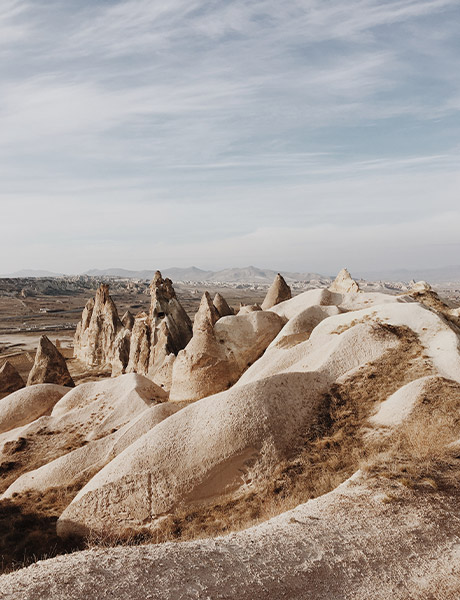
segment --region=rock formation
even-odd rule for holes
[[[115,305],[109,294],[109,284],[101,284],[94,299],[88,301],[82,314],[82,318],[77,327],[74,340],[74,355],[90,367],[103,367],[112,363],[115,339],[123,327]]]
[[[0,394],[8,394],[16,391],[26,386],[19,372],[15,368],[9,361],[5,361],[5,362],[0,369]]]
[[[421,280],[423,281],[413,282],[410,289],[410,292],[416,292],[420,293],[427,292],[432,290],[431,285],[427,283],[428,282]]]
[[[259,304],[255,303],[257,304],[248,305],[240,304],[240,306],[237,314],[240,315],[247,314],[253,312],[260,311],[262,310]]]
[[[30,423],[44,415],[49,415],[57,402],[69,391],[68,387],[52,384],[38,384],[33,386],[18,390],[4,398],[0,403],[0,433],[16,429]]]
[[[281,329],[283,322],[277,315],[258,311],[247,314],[220,318],[208,292],[204,293],[193,326],[193,336],[186,348],[179,353],[174,363],[172,375],[171,400],[196,400],[226,389],[235,383],[247,367],[258,358]]]
[[[118,597],[188,598],[205,595],[214,598],[294,598],[378,600],[441,598],[459,597],[458,517],[460,430],[460,330],[432,289],[399,296],[357,290],[344,275],[333,289],[309,290],[266,310],[221,317],[208,293],[203,296],[193,327],[193,338],[175,355],[173,327],[166,317],[172,310],[169,284],[157,278],[152,295],[156,308],[137,317],[132,332],[123,327],[115,345],[131,335],[132,360],[146,369],[161,364],[155,374],[167,383],[173,373],[170,397],[147,377],[133,373],[70,389],[40,384],[17,391],[0,402],[0,488],[5,507],[12,501],[18,506],[59,487],[67,506],[57,522],[60,536],[90,533],[113,540],[139,533],[153,540],[207,538],[188,542],[99,549],[58,557],[0,578],[1,598],[49,598],[56,600],[71,596],[78,600],[107,594]],[[212,563],[217,569],[202,569],[203,562]],[[229,533],[234,523],[245,531]]]
[[[157,271],[150,285],[151,297],[151,303],[149,314],[143,313],[136,316],[131,334],[129,361],[127,367],[127,372],[137,372],[146,375],[169,390],[173,357],[188,344],[192,334],[192,327],[190,319],[178,300],[175,293],[171,280],[162,278],[161,273]]]
[[[233,310],[230,307],[225,299],[220,293],[216,293],[214,298],[213,303],[220,317],[228,316],[234,314]]]
[[[338,274],[336,278],[329,288],[330,291],[344,294],[349,293],[354,293],[359,291],[359,287],[357,283],[351,276],[347,269],[343,268]]]
[[[43,334],[40,338],[35,358],[34,364],[29,374],[27,382],[28,386],[36,384],[49,383],[70,387],[74,387],[74,383],[69,373],[65,359],[46,336]]]
[[[131,331],[133,327],[134,323],[134,317],[131,312],[128,309],[124,314],[121,320],[122,323],[125,328]]]
[[[267,310],[272,307],[279,303],[290,299],[292,295],[291,290],[282,276],[278,273],[273,282],[267,293],[265,298],[261,306],[262,310]]]
[[[118,333],[113,345],[111,361],[112,373],[111,371],[112,376],[118,376],[125,373],[126,366],[128,365],[130,352],[130,346],[131,332],[129,328],[122,330]]]

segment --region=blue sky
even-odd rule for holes
[[[1,0],[0,11],[0,273],[28,267],[70,272],[103,267],[149,268],[196,265],[209,269],[254,264],[275,269],[333,272],[345,265],[354,270],[441,266],[460,263],[460,6],[458,0],[213,0],[91,0]]]

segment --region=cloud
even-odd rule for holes
[[[0,176],[3,182],[0,203],[9,220],[0,228],[2,249],[14,242],[16,230],[24,231],[24,268],[32,251],[48,261],[62,260],[63,265],[40,265],[66,271],[65,260],[86,260],[82,253],[52,253],[52,239],[61,239],[70,248],[93,248],[96,256],[111,258],[115,244],[131,267],[138,264],[140,256],[174,257],[179,264],[196,251],[196,263],[211,255],[229,265],[233,243],[245,263],[266,255],[265,265],[279,258],[269,238],[277,228],[300,243],[304,234],[313,240],[318,227],[349,238],[348,249],[358,261],[364,227],[374,228],[376,220],[389,232],[398,224],[434,222],[437,211],[449,215],[456,207],[458,183],[460,85],[452,74],[460,69],[455,23],[459,13],[457,0],[329,0],[294,0],[285,4],[269,0],[196,1],[174,0],[166,3],[137,0],[70,3],[5,0],[0,8],[0,52],[9,57],[0,68]],[[325,260],[333,260],[331,245],[324,244]],[[411,255],[407,245],[402,246],[407,258]],[[35,225],[48,215],[40,230]]]

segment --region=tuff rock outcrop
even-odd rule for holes
[[[13,365],[9,361],[5,361],[5,362],[0,369],[0,394],[8,394],[16,391],[26,386],[19,373]]]
[[[174,401],[196,400],[229,388],[236,382],[247,367],[258,359],[268,345],[282,328],[283,320],[273,313],[257,311],[242,315],[230,316],[220,318],[208,292],[204,292],[193,326],[193,337],[185,349],[179,352],[173,366],[170,399]]]
[[[271,286],[268,291],[264,300],[261,306],[262,310],[267,310],[280,303],[281,302],[288,300],[292,297],[291,290],[282,276],[278,273],[275,278]]]
[[[170,385],[172,364],[175,356],[190,341],[192,334],[192,327],[190,319],[177,298],[171,280],[162,278],[161,273],[157,271],[150,285],[151,299],[151,304],[148,316],[144,311],[135,317],[131,335],[129,358],[126,372],[137,372],[148,376],[164,388],[169,389]]]
[[[262,309],[260,305],[259,304],[245,305],[241,303],[237,314],[240,315],[247,314],[252,312],[261,311]]]
[[[65,359],[50,340],[44,334],[40,338],[33,366],[28,376],[27,385],[41,384],[46,383],[54,384],[69,387],[74,387],[74,383],[72,378],[69,373]]]
[[[220,317],[229,316],[234,314],[233,310],[228,304],[224,297],[220,293],[216,293],[214,298],[213,303]]]
[[[354,293],[360,291],[359,285],[351,276],[349,272],[346,268],[343,268],[338,274],[336,278],[329,288],[330,291],[340,293]]]
[[[78,323],[74,339],[74,355],[87,365],[91,367],[111,365],[117,336],[124,328],[115,305],[109,294],[109,284],[101,284],[94,299],[88,301],[83,311],[81,321]]]
[[[134,317],[131,312],[127,310],[122,317],[121,320],[122,323],[125,328],[131,331],[133,327],[134,323]]]

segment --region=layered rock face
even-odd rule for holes
[[[177,298],[171,280],[162,278],[161,273],[157,271],[150,285],[151,297],[151,303],[149,314],[140,313],[135,319],[131,335],[129,360],[126,372],[137,372],[148,376],[165,388],[169,390],[170,384],[172,363],[176,354],[187,345],[192,336],[192,327],[190,319]]]
[[[268,291],[266,296],[262,304],[262,310],[267,310],[280,303],[281,302],[288,300],[292,297],[291,290],[282,276],[278,273],[276,277]]]
[[[74,341],[74,355],[83,362],[91,367],[111,365],[117,336],[123,329],[123,324],[119,318],[117,309],[109,293],[109,286],[101,283],[94,300],[89,300],[83,311],[81,320],[77,326]]]
[[[8,394],[16,391],[26,386],[20,375],[13,365],[7,360],[0,369],[0,394]]]
[[[50,383],[63,386],[72,387],[75,385],[72,378],[69,373],[65,359],[62,355],[47,337],[43,335],[40,338],[35,358],[34,364],[29,374],[27,382],[28,386],[36,384]]]
[[[241,315],[219,318],[219,314],[207,291],[202,298],[199,310],[195,317],[192,339],[183,351],[178,354],[173,367],[170,399],[174,401],[183,400],[196,400],[229,388],[254,361],[258,359],[283,326],[283,320],[273,313],[257,311]]]

